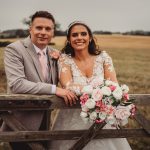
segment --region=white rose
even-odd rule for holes
[[[112,85],[115,86],[119,86],[119,84],[115,82],[112,82]]]
[[[80,115],[82,118],[86,118],[88,115],[88,113],[83,111],[81,111]]]
[[[108,80],[106,80],[105,83],[106,86],[110,86],[114,83],[112,81]]]
[[[122,97],[122,93],[123,95],[122,90],[118,85],[116,88],[112,93],[114,97],[118,100],[120,100]]]
[[[98,88],[96,89],[94,89],[92,93],[92,98],[95,100],[93,101],[98,101],[102,99],[103,95],[102,91]]]
[[[122,88],[123,93],[128,93],[129,91],[129,87],[128,86],[124,84],[125,85],[121,85],[121,90]]]
[[[103,94],[103,95],[110,96],[111,94],[111,89],[109,87],[105,86],[101,88],[101,90]]]
[[[87,108],[91,109],[95,107],[96,103],[93,99],[88,99],[85,104],[86,107],[87,105]]]
[[[84,93],[91,94],[93,90],[93,87],[90,85],[86,85],[88,86],[84,86],[81,92]]]
[[[108,117],[107,115],[106,123],[110,124],[111,125],[115,124],[116,122],[116,120],[114,116],[113,115],[109,115]]]
[[[99,114],[99,118],[102,120],[104,120],[106,118],[107,114],[104,112],[100,112]]]
[[[84,105],[80,108],[82,108],[82,111],[86,112],[90,110],[87,108],[88,107]]]
[[[96,120],[97,116],[97,114],[94,110],[92,113],[91,112],[89,118],[92,120]]]
[[[131,115],[130,110],[128,107],[124,106],[118,106],[115,111],[115,115],[117,119],[124,120],[129,119],[127,118]]]

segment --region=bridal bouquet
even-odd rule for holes
[[[128,123],[128,119],[129,117],[134,115],[135,111],[135,106],[133,103],[133,99],[130,99],[128,93],[129,89],[127,85],[120,85],[116,83],[109,80],[103,80],[105,81],[99,80],[95,80],[89,86],[85,86],[82,91],[83,94],[81,95],[80,100],[81,107],[82,111],[81,111],[80,115],[85,121],[89,120],[93,121],[97,123],[100,123],[104,121],[108,124],[115,126],[123,126],[127,124]]]

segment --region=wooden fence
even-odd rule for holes
[[[49,130],[50,119],[51,112],[55,109],[68,109],[63,100],[63,99],[53,96],[41,95],[43,96],[36,95],[32,95],[12,94],[14,95],[1,94],[0,97],[0,118],[6,122],[6,124],[14,131],[8,132],[0,132],[0,141],[6,142],[27,141],[39,141],[60,140],[75,140],[75,139],[79,140],[88,130],[73,130],[55,131]],[[95,137],[94,138],[98,139],[101,138],[129,138],[146,137],[150,137],[150,121],[146,119],[144,115],[143,115],[137,110],[135,115],[134,118],[138,123],[140,126],[140,128],[133,129],[129,129],[125,128],[125,129],[116,130],[112,129],[98,130]],[[44,110],[48,112],[46,122],[47,126],[47,130],[45,131],[28,131],[13,115],[13,114],[8,113],[8,111],[12,111],[14,110],[27,110],[25,111],[32,110]],[[150,94],[132,94],[129,96],[136,99],[136,101],[135,102],[137,106],[145,106],[149,105],[150,107]],[[80,108],[80,104],[79,103],[71,107],[69,107],[69,109],[76,108]],[[75,148],[71,148],[75,150],[80,149],[78,148],[73,147]],[[31,145],[32,149],[34,149],[34,145]]]

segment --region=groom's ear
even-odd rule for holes
[[[30,25],[28,30],[31,36],[32,25]]]

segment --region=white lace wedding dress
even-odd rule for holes
[[[79,69],[75,62],[70,56],[64,55],[62,57],[60,61],[59,62],[59,71],[65,73],[66,69],[70,69],[72,73],[72,81],[68,82],[66,86],[70,89],[77,93],[78,95],[81,93],[79,84],[80,85],[87,85],[97,78],[105,79],[104,78],[104,65],[108,66],[107,68],[109,72],[113,71],[113,64],[111,59],[109,55],[104,51],[102,51],[100,55],[96,56],[94,63],[93,71],[93,75],[89,78],[85,77]],[[54,126],[52,130],[74,130],[87,129],[93,124],[91,123],[86,123],[81,119],[80,114],[80,109],[62,109],[64,110],[60,110]],[[116,138],[112,139],[108,138],[110,139],[94,139],[89,142],[83,149],[84,150],[131,150],[130,146],[125,138]],[[52,150],[67,150],[77,141],[75,140],[57,140],[55,141],[51,141],[50,148]],[[107,124],[103,129],[112,129],[112,127]]]

